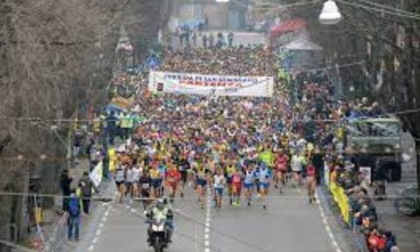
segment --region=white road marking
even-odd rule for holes
[[[332,243],[336,250],[336,252],[342,252],[342,251],[339,246],[335,239],[335,238],[329,225],[327,220],[323,209],[321,205],[322,204],[317,204],[320,214],[321,217],[327,233]],[[317,192],[315,192],[316,199],[319,199],[319,196]]]
[[[210,227],[211,217],[210,219],[211,213],[211,205],[212,199],[211,190],[208,186],[207,189],[207,200],[206,219],[205,223],[204,242],[205,246],[204,251],[206,252],[210,252]]]
[[[94,238],[91,245],[88,250],[91,251],[95,250],[94,249],[94,246],[97,242],[102,232],[102,230],[109,214],[111,208],[108,208],[105,212],[103,218],[102,216],[101,222],[100,222]]]

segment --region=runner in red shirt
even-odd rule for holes
[[[285,185],[285,176],[287,172],[287,166],[289,158],[288,157],[284,152],[283,150],[280,150],[275,160],[275,168],[276,172],[275,181],[275,188],[279,188],[280,193],[282,193],[282,186]],[[279,182],[281,182],[281,184],[279,187]]]
[[[316,179],[316,169],[312,162],[309,162],[309,163],[306,169],[307,188],[308,192],[309,199],[309,203],[315,202],[315,197]]]
[[[244,177],[241,171],[237,168],[232,174],[232,183],[233,201],[233,205],[239,206],[238,205],[240,204],[240,200],[242,185],[243,177]]]
[[[166,177],[167,187],[169,191],[169,195],[171,203],[173,203],[175,196],[178,182],[179,182],[181,178],[181,174],[178,170],[173,164],[169,164],[168,168],[169,168],[166,173]]]

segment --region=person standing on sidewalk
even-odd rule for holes
[[[92,193],[93,189],[96,193],[100,192],[96,186],[92,181],[89,176],[89,172],[85,171],[82,177],[79,181],[79,185],[81,192],[83,211],[86,215],[89,215],[90,204],[92,196]]]
[[[114,145],[114,141],[115,135],[117,128],[117,123],[118,119],[115,115],[114,111],[111,111],[109,115],[107,116],[106,121],[106,134],[109,145]]]
[[[76,189],[72,189],[69,199],[68,216],[68,239],[70,240],[75,239],[73,240],[79,241],[79,232],[81,213],[81,204],[80,199],[76,192]]]
[[[73,151],[74,158],[77,160],[79,157],[81,153],[81,147],[84,136],[82,131],[78,129],[74,134]]]
[[[73,180],[69,175],[69,171],[66,169],[62,172],[60,180],[60,187],[62,191],[63,196],[62,205],[62,210],[64,211],[68,211],[69,197],[71,193],[71,187],[70,187]]]
[[[234,33],[232,32],[230,32],[227,37],[228,37],[228,45],[229,47],[233,47],[233,45]]]

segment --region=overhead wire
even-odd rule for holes
[[[26,193],[24,192],[1,191],[0,192],[0,196],[12,196],[31,197],[35,197],[33,196],[39,197],[48,198],[69,199],[75,196],[67,196],[60,194],[35,193],[31,192]],[[106,204],[115,203],[113,197],[100,196],[100,192],[97,196],[88,197],[78,196],[79,199],[85,200],[89,200],[98,202],[102,202]],[[296,195],[269,195],[265,198],[274,200],[283,199],[289,200],[296,199],[306,199],[307,197],[301,193]],[[172,198],[178,202],[197,202],[197,198],[195,196],[187,197],[181,197],[177,196],[177,197]],[[155,200],[160,198],[146,197],[136,197],[132,198],[134,202],[151,201]],[[400,198],[396,196],[401,194],[397,193],[396,192],[395,196],[390,195],[390,198]],[[258,198],[253,198],[254,200],[258,200]],[[331,195],[326,198],[332,197]],[[271,190],[275,191],[274,189]]]
[[[299,1],[295,3],[285,4],[276,4],[268,2],[265,2],[259,1],[263,4],[267,4],[267,6],[255,7],[255,6],[251,9],[258,10],[272,10],[285,9],[299,6],[303,6],[307,5],[316,4],[321,2],[324,0],[314,0],[312,1]],[[248,8],[248,5],[244,3],[239,2],[236,0],[230,0],[231,2],[236,4],[240,6],[246,8],[244,7]]]
[[[420,18],[420,14],[418,13],[408,11],[403,9],[399,9],[399,8],[387,5],[374,2],[365,0],[354,0],[352,1],[356,1],[364,3],[364,4],[369,5],[375,6],[381,9],[385,9],[393,12],[400,13],[403,15],[407,15],[411,16],[418,17]],[[339,1],[341,0],[337,0]]]
[[[392,11],[375,7],[371,7],[361,4],[344,0],[337,0],[337,2],[343,3],[347,5],[349,5],[371,11],[380,12],[387,14],[404,18],[418,20],[420,21],[420,15],[412,15],[416,13],[408,14],[399,13],[397,10],[399,9]]]

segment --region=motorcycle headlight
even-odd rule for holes
[[[398,142],[396,145],[395,143],[395,148],[398,149],[402,148],[401,147],[401,146]]]

